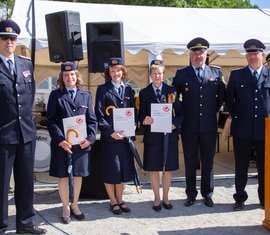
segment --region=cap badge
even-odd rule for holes
[[[69,65],[68,65],[66,66],[65,67],[66,72],[67,71],[72,69],[73,68]]]
[[[118,61],[115,59],[111,61],[111,64],[116,65],[114,64],[118,64]]]
[[[6,27],[6,32],[12,33],[11,32],[14,30],[10,27]]]

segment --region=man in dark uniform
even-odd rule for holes
[[[233,141],[235,161],[235,182],[236,192],[233,196],[235,201],[234,210],[242,210],[244,206],[244,202],[247,200],[248,196],[245,190],[251,153],[254,148],[256,156],[256,164],[258,172],[258,194],[261,206],[264,207],[264,168],[265,124],[265,118],[270,116],[270,68],[263,67],[263,60],[265,56],[264,50],[265,46],[262,42],[256,39],[250,39],[243,44],[246,51],[246,58],[248,63],[247,67],[240,69],[231,72],[227,88],[226,103],[232,119],[231,130],[231,134],[233,137]]]
[[[4,20],[0,22],[0,113],[1,111],[0,120],[0,234],[5,234],[8,224],[8,192],[11,173],[13,168],[15,187],[14,195],[16,206],[16,232],[20,234],[24,233],[37,234],[45,234],[46,230],[33,225],[34,210],[33,207],[33,172],[36,132],[34,118],[32,111],[32,106],[34,98],[35,86],[32,62],[27,59],[14,55],[17,37],[20,32],[19,26],[11,20]]]
[[[187,198],[184,206],[192,206],[196,199],[198,192],[196,188],[196,169],[198,152],[200,153],[201,163],[201,194],[204,199],[204,204],[209,207],[213,207],[214,203],[212,199],[212,195],[214,187],[213,180],[213,162],[215,153],[217,124],[217,114],[225,98],[225,86],[222,80],[222,74],[219,68],[206,65],[207,53],[209,46],[208,41],[203,38],[195,38],[188,43],[187,48],[190,49],[190,57],[191,65],[177,71],[173,81],[175,87],[183,106],[184,112],[184,120],[181,129],[181,134],[184,154],[186,183],[186,190]]]

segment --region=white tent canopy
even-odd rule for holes
[[[267,33],[270,23],[270,10],[252,9],[209,9],[156,7],[97,4],[62,2],[35,0],[36,30],[37,50],[48,47],[45,19],[45,15],[50,13],[67,10],[80,12],[83,47],[86,52],[87,47],[86,42],[86,22],[95,22],[122,21],[124,26],[124,48],[132,54],[138,53],[140,50],[144,49],[150,52],[154,55],[158,55],[166,49],[170,49],[177,54],[182,54],[186,49],[186,45],[192,38],[200,36],[206,38],[210,43],[210,49],[219,54],[224,54],[231,48],[243,53],[243,42],[250,38],[257,38],[264,42],[269,49],[270,45],[270,34]],[[12,18],[19,23],[22,29],[18,42],[30,49],[32,30],[31,7],[31,0],[16,0]]]
[[[205,37],[210,43],[209,58],[210,64],[221,66],[225,79],[228,79],[231,70],[246,65],[246,58],[240,53],[244,53],[243,44],[247,39],[254,38],[259,39],[266,44],[268,50],[270,50],[270,35],[268,31],[270,24],[270,9],[205,9],[134,6],[103,4],[94,4],[33,0],[35,4],[36,43],[35,74],[37,84],[41,83],[44,79],[59,76],[59,64],[50,62],[49,57],[45,18],[46,14],[67,10],[79,12],[84,53],[84,60],[79,62],[79,69],[89,90],[94,94],[98,85],[104,82],[103,74],[95,73],[88,74],[86,23],[91,22],[123,22],[124,34],[125,64],[128,69],[129,77],[134,85],[135,90],[145,87],[149,82],[148,70],[149,62],[155,58],[162,58],[166,67],[165,78],[172,79],[178,67],[189,65],[189,58],[186,46],[189,41],[196,37]],[[32,15],[31,0],[16,0],[12,17],[20,26],[22,31],[18,38],[18,54],[30,56],[32,33]]]

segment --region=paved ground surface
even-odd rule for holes
[[[191,235],[195,234],[200,235],[229,235],[268,235],[270,231],[266,229],[261,225],[264,218],[264,211],[259,206],[256,192],[257,188],[257,179],[254,177],[249,178],[247,189],[249,196],[244,210],[239,212],[235,212],[231,209],[233,204],[232,195],[234,192],[234,180],[228,177],[226,178],[220,178],[215,180],[215,192],[213,198],[216,205],[212,208],[207,208],[203,203],[200,196],[198,197],[195,205],[187,208],[183,205],[185,197],[184,188],[185,184],[181,179],[173,181],[170,193],[171,201],[174,207],[170,211],[163,209],[158,213],[151,209],[153,196],[149,184],[144,184],[142,194],[138,194],[133,185],[127,185],[125,192],[124,199],[132,209],[131,213],[118,216],[113,215],[109,210],[109,204],[107,200],[82,199],[79,206],[86,216],[86,220],[82,222],[73,220],[69,225],[62,224],[60,220],[61,210],[58,194],[54,186],[42,186],[36,187],[35,194],[36,223],[47,229],[49,234],[91,234],[96,235],[113,234],[126,235],[150,234],[168,235],[172,234]],[[15,215],[13,196],[10,194],[10,227],[6,234],[15,234]]]
[[[127,185],[125,191],[124,199],[132,210],[131,213],[118,216],[112,214],[109,209],[109,204],[108,200],[97,200],[92,198],[80,199],[80,207],[86,216],[86,220],[81,222],[73,220],[69,225],[62,224],[60,219],[61,213],[61,206],[55,182],[55,179],[48,177],[48,172],[40,173],[36,173],[35,194],[35,205],[36,215],[35,220],[37,224],[48,230],[48,234],[97,235],[168,235],[176,234],[183,235],[269,235],[270,231],[261,225],[265,217],[264,210],[259,207],[257,195],[257,186],[256,169],[252,163],[250,167],[250,176],[246,190],[249,196],[243,211],[237,212],[233,211],[232,208],[234,202],[232,196],[234,192],[234,166],[233,153],[227,150],[227,142],[222,141],[220,148],[220,152],[216,154],[214,170],[215,174],[215,189],[213,197],[215,204],[214,208],[209,208],[204,205],[199,195],[195,205],[188,208],[184,206],[185,196],[185,188],[182,152],[180,155],[180,170],[175,172],[170,193],[171,202],[174,208],[170,211],[163,209],[158,213],[152,210],[153,193],[148,182],[149,176],[139,175],[143,184],[143,191],[140,195],[136,191],[134,185]],[[13,194],[10,194],[9,221],[10,226],[6,234],[15,234],[15,209],[14,205]],[[198,177],[198,186],[200,185],[200,181]]]

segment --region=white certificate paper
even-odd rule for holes
[[[134,116],[135,118],[134,111],[135,113],[134,108],[115,108],[117,109],[113,109],[113,119],[114,131],[120,132],[120,131],[124,132],[122,134],[125,136],[129,137],[130,136],[135,136],[135,129],[134,124],[135,126],[135,121]]]
[[[87,131],[86,126],[85,115],[79,115],[77,116],[66,118],[63,119],[63,124],[66,140],[69,137],[70,144],[72,145],[81,144],[79,143],[87,137]]]
[[[153,119],[153,123],[151,126],[151,132],[167,133],[171,133],[172,129],[172,104],[162,103],[152,103],[151,106],[151,116]]]

